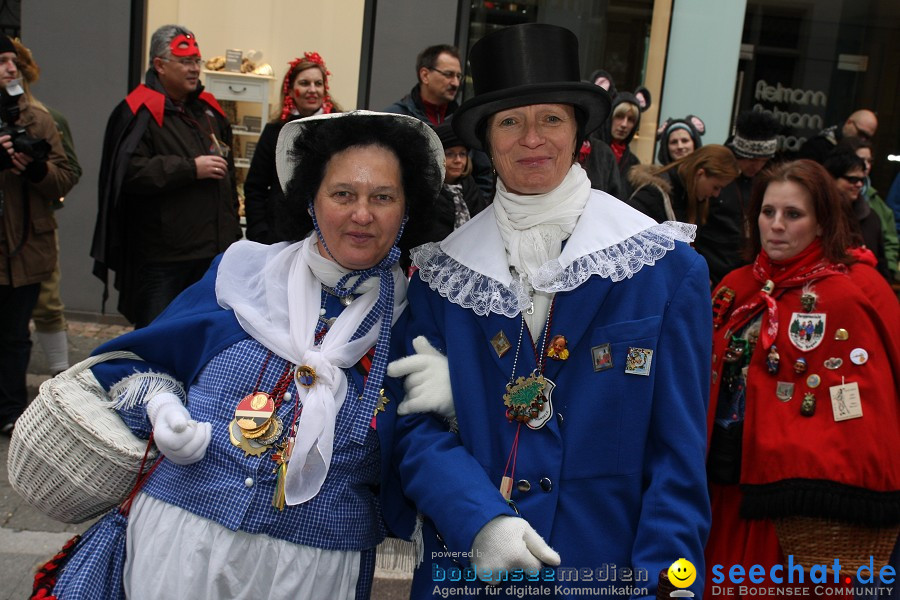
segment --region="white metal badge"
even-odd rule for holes
[[[554,382],[548,378],[545,378],[546,383],[541,392],[545,400],[538,415],[527,421],[526,424],[531,429],[536,430],[542,428],[549,421],[553,414],[553,410],[551,397],[552,393],[556,386]]]

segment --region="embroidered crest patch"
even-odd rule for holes
[[[790,401],[794,393],[795,385],[793,382],[785,382],[779,381],[776,385],[776,396],[780,401],[785,402]]]
[[[789,329],[789,337],[791,342],[794,346],[802,351],[809,351],[817,347],[823,341],[826,322],[826,315],[823,313],[798,313],[796,312],[792,314]]]

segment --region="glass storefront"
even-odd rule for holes
[[[736,108],[771,112],[782,125],[780,148],[789,157],[805,140],[827,126],[843,123],[854,110],[866,107],[879,115],[879,129],[875,139],[875,161],[872,174],[876,189],[887,189],[896,172],[896,163],[888,163],[886,155],[897,152],[899,121],[897,115],[900,48],[900,3],[890,0],[748,0],[736,86]]]

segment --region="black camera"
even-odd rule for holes
[[[15,125],[20,113],[18,105],[20,96],[24,93],[17,81],[13,81],[4,89],[0,89],[0,120],[4,124],[0,129],[0,136],[10,135],[14,150],[30,157],[35,161],[42,162],[48,159],[51,148],[50,144],[46,140],[29,136],[24,127]]]
[[[46,140],[27,135],[25,128],[18,126],[4,126],[0,128],[0,136],[9,135],[12,141],[14,151],[30,156],[34,161],[47,161],[52,146]]]

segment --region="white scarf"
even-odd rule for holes
[[[509,264],[532,280],[541,266],[560,255],[562,242],[571,235],[590,195],[590,182],[584,170],[578,165],[573,165],[559,185],[548,193],[533,195],[520,195],[508,191],[502,181],[498,180],[496,192],[493,203],[497,223],[509,257]]]
[[[279,356],[293,363],[312,367],[316,373],[316,384],[310,389],[298,387],[303,407],[291,460],[288,464],[285,486],[286,502],[291,505],[305,502],[317,494],[326,478],[332,456],[336,416],[345,398],[348,384],[343,369],[351,367],[377,342],[380,320],[364,335],[357,340],[349,341],[379,297],[378,278],[372,278],[361,285],[362,295],[341,312],[317,348],[313,343],[320,308],[322,284],[333,286],[347,271],[318,254],[315,233],[301,242],[265,245],[247,241],[235,242],[225,253],[219,268],[216,283],[217,302],[224,308],[233,310],[242,328],[255,339]],[[392,270],[394,286],[393,324],[406,306],[406,279],[396,264]]]
[[[571,235],[590,195],[590,182],[584,170],[579,165],[573,165],[559,185],[548,193],[533,195],[520,195],[508,191],[502,180],[498,180],[493,205],[498,226],[506,248],[510,265],[517,270],[526,289],[530,289],[535,276],[542,265],[560,256],[563,241]],[[553,293],[533,292],[531,296],[532,306],[524,315],[534,342],[541,335],[553,297]]]

